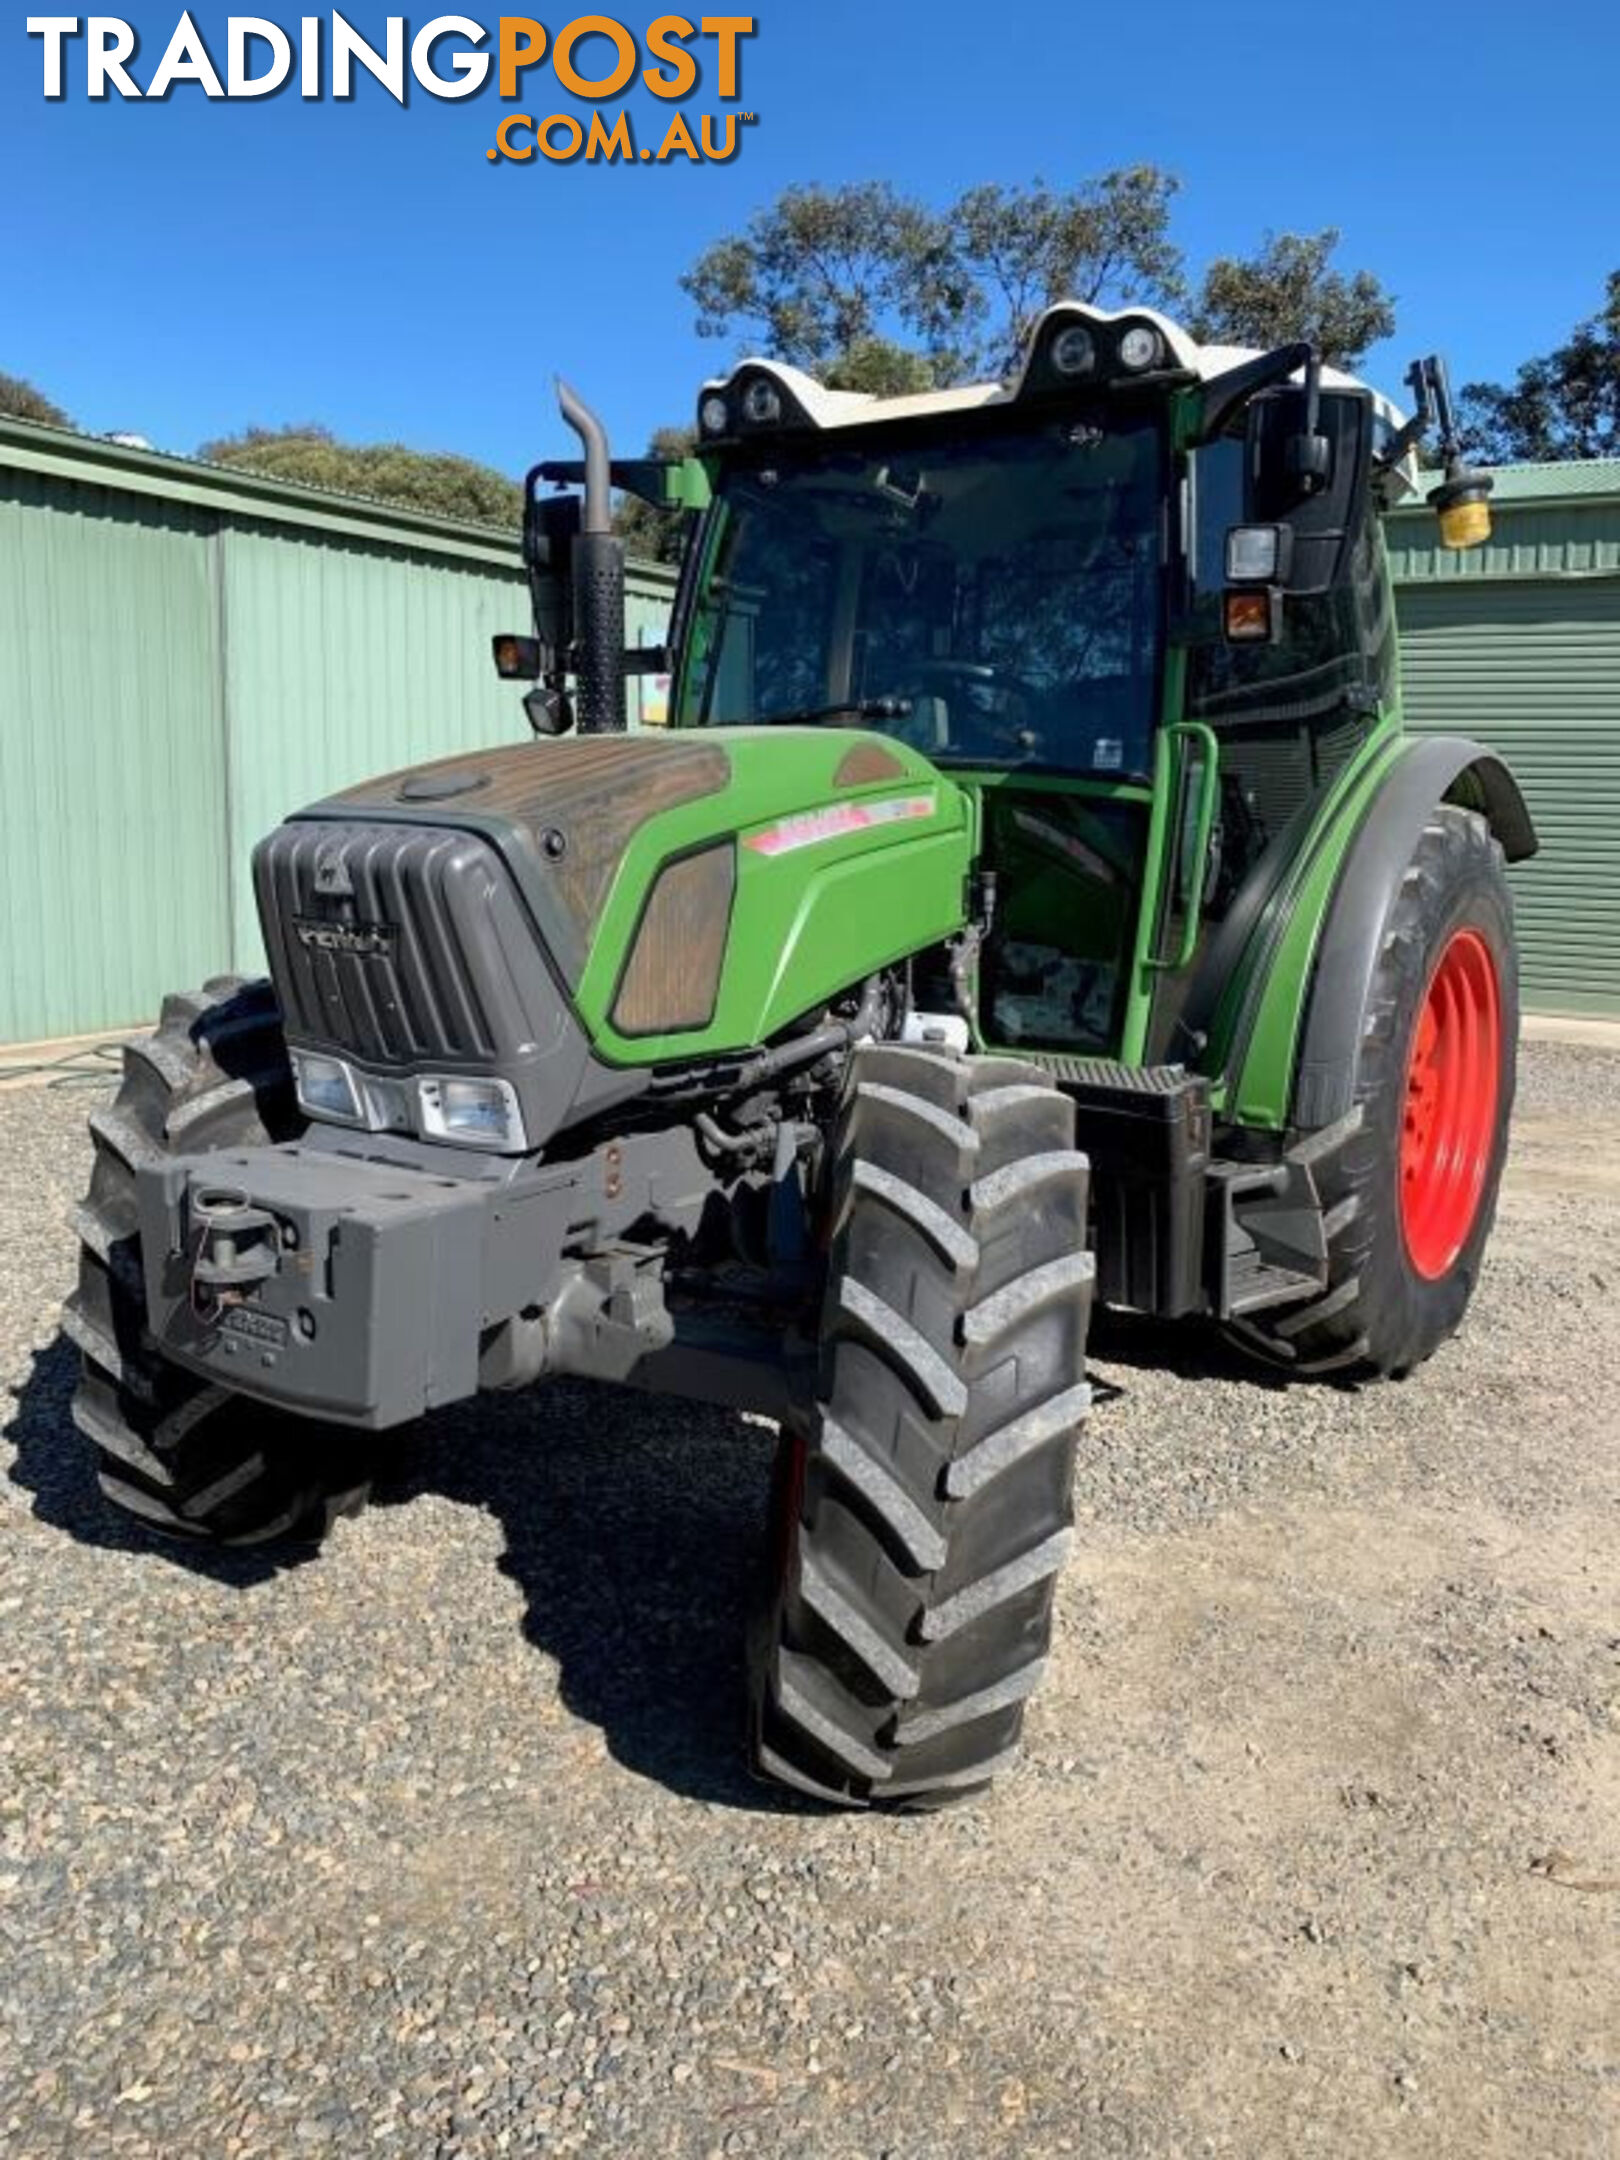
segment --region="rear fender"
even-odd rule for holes
[[[1461,736],[1412,740],[1385,767],[1369,793],[1347,810],[1337,869],[1311,923],[1292,926],[1293,933],[1309,937],[1309,959],[1302,977],[1295,968],[1279,968],[1266,988],[1227,1112],[1237,1122],[1309,1133],[1347,1116],[1354,1103],[1362,1020],[1383,941],[1386,920],[1427,819],[1443,801],[1484,814],[1509,863],[1533,856],[1539,843],[1521,790],[1503,761],[1483,745]]]

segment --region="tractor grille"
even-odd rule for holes
[[[288,1035],[296,1043],[338,1050],[374,1065],[489,1065],[556,1040],[565,1004],[509,873],[489,841],[472,832],[421,824],[373,824],[312,820],[280,826],[255,852],[254,875],[262,928]]]

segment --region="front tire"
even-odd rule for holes
[[[125,1044],[123,1081],[111,1106],[89,1118],[96,1157],[89,1192],[73,1216],[81,1244],[78,1286],[63,1310],[63,1331],[83,1352],[82,1375],[71,1406],[74,1422],[93,1447],[101,1491],[120,1509],[165,1534],[237,1546],[320,1534],[340,1515],[362,1506],[369,1490],[363,1445],[341,1430],[290,1417],[206,1382],[161,1358],[149,1335],[136,1198],[136,1169],[167,1156],[265,1144],[295,1137],[302,1130],[271,985],[220,977],[198,994],[170,995],[154,1035]]]
[[[1460,1326],[1476,1284],[1496,1208],[1515,1089],[1518,1024],[1517,954],[1502,852],[1479,814],[1442,804],[1427,822],[1392,906],[1362,1025],[1354,1111],[1341,1144],[1324,1154],[1316,1173],[1329,1237],[1329,1278],[1325,1290],[1306,1304],[1230,1324],[1231,1337],[1245,1350],[1296,1375],[1401,1376],[1429,1357]]]
[[[833,1244],[823,1312],[820,1398],[804,1427],[785,1433],[775,1483],[772,1592],[753,1671],[753,1759],[759,1772],[837,1805],[934,1805],[984,1787],[1011,1759],[1051,1641],[1055,1580],[1071,1537],[1074,1446],[1087,1405],[1084,1354],[1094,1269],[1086,1244],[1087,1162],[1073,1147],[1074,1107],[1038,1071],[1011,1061],[873,1045],[853,1056],[831,1176]]]

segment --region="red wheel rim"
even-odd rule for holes
[[[1452,935],[1434,967],[1410,1045],[1406,1077],[1400,1163],[1400,1195],[1403,1235],[1411,1266],[1424,1279],[1437,1280],[1453,1265],[1474,1226],[1494,1146],[1500,1081],[1501,1017],[1497,969],[1490,949],[1478,931],[1463,928]]]

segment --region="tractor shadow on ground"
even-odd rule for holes
[[[525,1394],[484,1397],[436,1414],[385,1444],[372,1505],[386,1512],[432,1494],[494,1515],[505,1534],[501,1568],[523,1592],[525,1638],[557,1664],[561,1699],[577,1718],[598,1728],[615,1760],[675,1792],[713,1805],[758,1812],[821,1811],[748,1775],[744,1753],[746,1640],[763,1544],[774,1431],[730,1412],[621,1389],[557,1381]],[[76,1349],[61,1338],[37,1355],[0,1436],[10,1445],[9,1476],[31,1495],[35,1516],[86,1545],[137,1556],[151,1567],[175,1566],[247,1594],[286,1569],[320,1561],[314,1544],[227,1550],[158,1538],[105,1502],[68,1410],[80,1362]]]
[[[1205,1320],[1167,1320],[1099,1307],[1094,1310],[1088,1343],[1088,1359],[1105,1367],[1166,1373],[1176,1378],[1218,1385],[1242,1385],[1275,1392],[1291,1384],[1283,1370],[1270,1368],[1228,1340],[1215,1323]],[[1094,1385],[1098,1403],[1124,1394],[1130,1383],[1096,1377]]]
[[[600,1730],[611,1756],[626,1767],[686,1797],[751,1812],[821,1811],[750,1776],[745,1757],[747,1636],[758,1598],[775,1430],[729,1411],[602,1384],[556,1380],[512,1396],[487,1396],[424,1420],[375,1490],[375,1504],[391,1508],[430,1493],[493,1513],[506,1539],[499,1567],[524,1593],[524,1636],[557,1665],[560,1697],[574,1715]]]
[[[170,1561],[208,1579],[244,1589],[314,1557],[315,1547],[292,1545],[258,1551],[174,1544],[161,1540],[105,1500],[96,1481],[91,1450],[72,1422],[70,1406],[80,1369],[80,1352],[60,1335],[42,1350],[35,1350],[32,1374],[12,1395],[11,1414],[0,1431],[0,1439],[14,1450],[6,1469],[11,1481],[31,1494],[35,1516],[86,1545]]]
[[[522,1394],[477,1397],[382,1441],[372,1506],[388,1511],[430,1495],[494,1515],[505,1536],[500,1568],[523,1592],[525,1638],[557,1664],[561,1698],[574,1716],[599,1729],[612,1756],[626,1767],[694,1800],[749,1811],[821,1810],[749,1776],[744,1757],[746,1639],[758,1592],[775,1431],[729,1411],[604,1385],[554,1381]],[[105,1501],[69,1412],[79,1353],[61,1337],[39,1353],[0,1437],[12,1445],[11,1479],[32,1495],[34,1515],[82,1543],[177,1567],[247,1594],[285,1570],[320,1560],[313,1543],[230,1550],[157,1538]],[[1099,1421],[1141,1370],[1262,1389],[1285,1385],[1226,1343],[1214,1329],[1106,1313],[1095,1317],[1092,1344]]]

